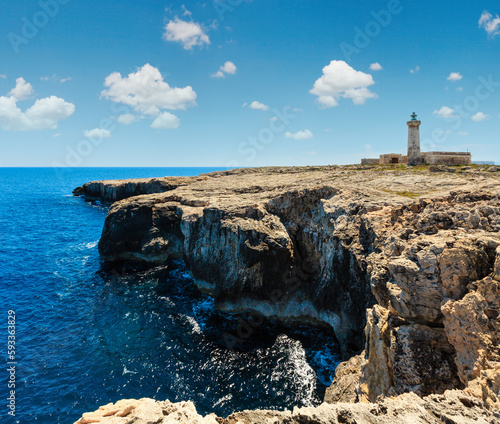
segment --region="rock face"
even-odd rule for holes
[[[325,396],[328,402],[374,402],[385,397],[413,393],[384,401],[385,410],[408,408],[407,422],[471,422],[466,420],[440,420],[441,407],[466,409],[475,408],[500,408],[499,290],[500,270],[500,182],[497,174],[472,171],[465,173],[433,173],[416,171],[372,170],[327,167],[323,168],[272,168],[239,170],[209,174],[199,178],[172,180],[170,189],[159,193],[131,197],[113,204],[106,219],[99,247],[101,255],[108,261],[132,260],[158,264],[171,259],[183,258],[200,289],[213,295],[219,308],[232,312],[255,311],[282,319],[324,323],[332,326],[347,358],[362,352],[338,367],[334,383]],[[283,415],[283,421],[246,421],[244,417],[225,422],[390,422],[385,413],[369,418],[369,406],[352,406],[341,419],[336,406],[322,406],[332,421],[315,421]],[[129,183],[113,182],[117,194]],[[91,183],[98,187],[107,187],[110,183]],[[390,402],[404,402],[402,408]]]
[[[376,404],[370,403],[361,403],[353,404],[345,403],[329,404],[325,403],[315,408],[296,408],[292,411],[243,411],[232,414],[226,418],[217,417],[213,414],[204,417],[199,415],[191,402],[172,403],[168,401],[158,402],[151,399],[131,400],[123,400],[116,403],[107,405],[92,413],[87,413],[74,424],[100,423],[105,424],[174,424],[320,424],[434,424],[467,423],[496,424],[500,422],[500,414],[485,410],[479,401],[458,391],[448,391],[443,395],[432,395],[422,399],[413,393],[408,393],[392,399],[388,398]]]
[[[117,181],[115,180],[90,182],[78,187],[73,190],[73,195],[78,196],[83,196],[90,200],[98,200],[105,204],[110,204],[116,201],[139,195],[156,193],[160,193],[172,190],[180,186],[186,185],[203,177],[194,178],[172,177],[165,177],[163,178],[140,179],[122,180]]]

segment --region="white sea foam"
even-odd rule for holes
[[[301,401],[304,406],[314,406],[316,387],[316,382],[317,378],[316,374],[307,361],[305,350],[300,342],[282,334],[277,339],[272,349],[285,353],[286,357],[278,361],[278,366],[272,371],[271,380],[278,381],[284,377],[295,386],[295,391],[297,394],[297,401]]]
[[[131,374],[137,374],[139,373],[135,371],[131,371],[126,368],[126,367],[125,365],[123,371],[122,375]]]
[[[202,332],[201,328],[195,319],[195,318],[188,316],[185,317],[185,318],[192,327],[192,333],[195,334],[202,334]]]

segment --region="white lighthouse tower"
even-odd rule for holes
[[[411,116],[411,120],[407,122],[408,128],[408,149],[407,151],[408,165],[415,165],[423,163],[423,157],[420,150],[420,139],[419,128],[421,124],[421,120],[417,120],[417,116],[414,112]]]

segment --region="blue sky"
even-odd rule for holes
[[[495,1],[402,1],[265,0],[173,1],[78,0],[1,1],[0,30],[0,166],[245,166],[338,164],[359,162],[360,158],[391,152],[405,153],[408,117],[414,110],[422,121],[421,134],[422,150],[470,150],[475,161],[500,161],[500,5]]]

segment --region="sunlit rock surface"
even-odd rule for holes
[[[194,178],[170,179],[170,190],[164,187],[153,194],[128,197],[111,205],[98,247],[105,261],[136,261],[156,264],[182,257],[200,289],[213,295],[219,308],[231,312],[257,312],[284,320],[326,324],[333,328],[347,358],[360,354],[338,367],[335,382],[326,394],[326,402],[358,402],[351,406],[327,405],[303,412],[283,413],[253,412],[255,421],[241,413],[218,422],[450,422],[465,423],[478,416],[478,422],[497,422],[491,412],[500,407],[499,307],[500,253],[500,182],[496,173],[476,170],[431,173],[427,170],[371,169],[344,167],[246,169],[214,173]],[[401,411],[397,421],[392,414],[371,414],[368,402],[383,402],[370,407]],[[330,418],[308,421],[299,414],[317,414]],[[111,183],[117,193],[131,181]],[[449,413],[463,418],[446,420],[438,416]],[[102,191],[111,184],[90,183]]]

